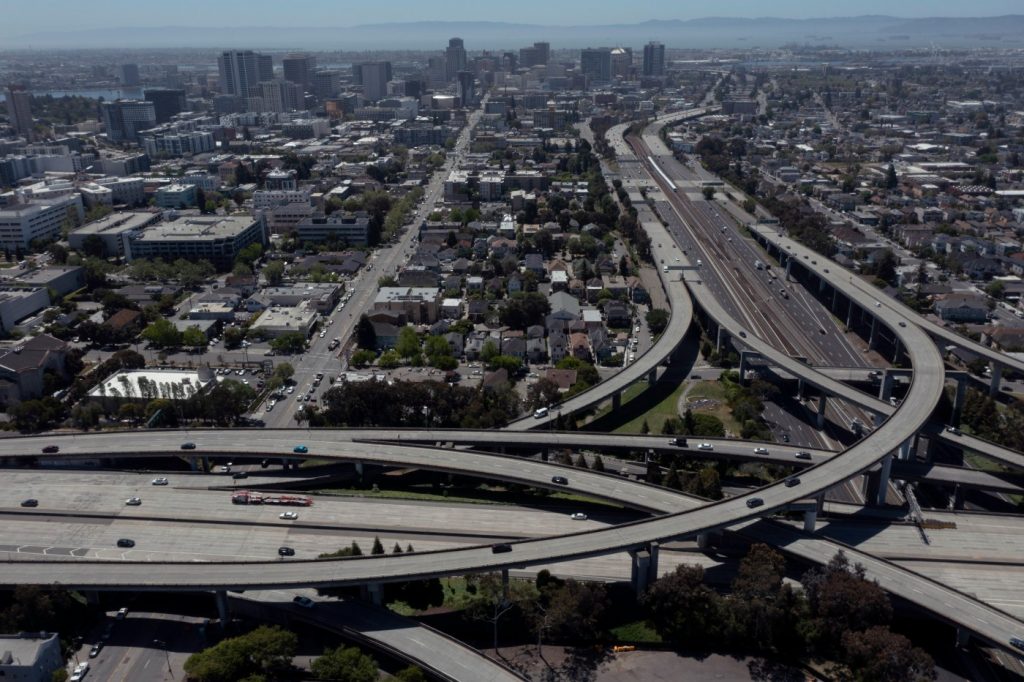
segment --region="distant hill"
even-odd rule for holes
[[[801,19],[712,17],[689,20],[651,20],[633,24],[556,26],[497,22],[420,22],[371,24],[348,27],[231,27],[193,27],[179,26],[46,31],[23,35],[7,42],[6,48],[161,48],[178,47],[231,48],[236,47],[365,50],[410,49],[442,49],[452,35],[464,38],[468,49],[513,49],[544,39],[556,49],[622,45],[638,47],[650,40],[658,40],[673,48],[773,48],[790,43],[844,47],[886,49],[916,47],[1024,46],[1024,15],[970,18],[907,18],[873,15],[854,17]]]

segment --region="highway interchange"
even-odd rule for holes
[[[694,508],[695,502],[677,494],[614,477],[572,470],[572,491],[664,512],[656,518],[567,535],[516,542],[510,554],[493,555],[488,547],[472,547],[391,557],[368,557],[344,562],[274,561],[261,564],[257,575],[249,565],[230,562],[193,564],[163,563],[105,562],[100,572],[93,561],[12,561],[4,575],[3,584],[38,583],[71,585],[86,588],[170,589],[210,589],[355,584],[546,564],[555,559],[586,558],[739,525],[819,494],[872,467],[890,462],[893,450],[912,439],[930,417],[946,383],[942,359],[928,334],[942,338],[949,332],[923,327],[918,317],[896,305],[877,303],[877,292],[862,289],[837,266],[815,267],[808,255],[802,264],[892,331],[908,355],[914,374],[905,400],[896,408],[832,379],[761,339],[752,326],[767,334],[769,329],[737,320],[698,277],[698,268],[681,256],[684,278],[675,270],[664,278],[673,310],[672,332],[661,339],[683,336],[693,313],[683,287],[689,290],[707,315],[735,338],[740,332],[745,346],[830,396],[838,396],[878,416],[880,424],[857,444],[802,472],[801,485],[791,488],[778,483],[747,494]],[[307,445],[311,456],[376,461],[450,471],[475,472],[487,477],[551,487],[552,464],[444,449],[350,443],[321,431],[262,432],[255,442],[246,443],[237,431],[202,433],[202,455],[286,456],[297,441]],[[886,588],[1001,647],[1024,629],[1019,621],[964,594],[864,552],[848,550]],[[836,544],[773,522],[756,521],[758,533],[795,554],[824,562],[836,551]],[[616,385],[614,378],[579,396],[581,404],[594,404],[653,371],[676,345],[660,342],[620,375],[630,374]],[[124,450],[125,433],[57,437],[62,453],[101,456]],[[141,455],[177,454],[183,434],[160,432],[130,446]],[[0,456],[33,456],[39,454],[40,438],[23,438],[0,442]],[[652,242],[670,243],[670,233],[654,231]],[[538,424],[523,419],[512,427],[524,431]],[[753,509],[746,503],[756,496],[764,503]],[[689,215],[695,221],[713,218],[708,214]],[[801,256],[790,244],[780,244],[782,248]],[[566,402],[560,409],[567,411],[577,407]]]

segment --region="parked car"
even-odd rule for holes
[[[97,657],[103,647],[103,642],[96,642],[91,648],[89,653],[89,657],[93,658]]]

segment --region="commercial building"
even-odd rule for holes
[[[31,110],[31,93],[22,86],[9,86],[6,93],[6,103],[10,124],[17,134],[24,136],[30,143],[34,138],[34,125]]]
[[[291,139],[317,139],[328,136],[331,131],[331,125],[329,119],[319,118],[302,118],[300,119],[294,119],[282,126],[282,134]]]
[[[68,236],[69,247],[87,254],[94,254],[105,258],[125,256],[126,250],[126,243],[129,235],[156,223],[160,220],[160,214],[148,212],[115,212],[105,216],[71,232]]]
[[[448,83],[454,81],[458,72],[466,70],[467,64],[467,54],[464,46],[464,42],[461,38],[455,37],[450,39],[445,52],[445,78]]]
[[[44,288],[28,288],[5,286],[0,288],[0,333],[7,334],[15,327],[18,322],[48,307],[51,303],[48,291]]]
[[[285,334],[297,332],[306,337],[310,335],[313,327],[319,319],[319,315],[313,307],[303,303],[296,306],[286,307],[274,307],[264,310],[250,328],[255,332],[269,338],[275,338]]]
[[[297,236],[300,242],[311,242],[318,243],[334,241],[344,243],[351,246],[362,246],[367,244],[369,233],[369,216],[366,212],[350,213],[342,211],[336,211],[327,216],[316,216],[299,222],[296,226]]]
[[[101,103],[101,112],[108,139],[117,142],[137,142],[141,131],[152,129],[156,126],[156,116],[154,104],[150,102],[137,100],[117,100]]]
[[[315,95],[321,99],[327,99],[336,96],[341,89],[341,72],[336,70],[321,70],[315,72],[312,76],[312,89]]]
[[[58,633],[34,632],[24,632],[11,635],[0,635],[0,676],[6,680],[22,682],[50,682],[55,672],[64,667],[64,659],[62,655],[60,639]]]
[[[144,99],[153,103],[156,117],[157,124],[167,123],[174,116],[186,110],[187,104],[185,91],[181,89],[156,88],[144,90]]]
[[[665,47],[663,43],[651,41],[644,47],[642,72],[644,76],[657,77],[663,76],[665,72]]]
[[[31,242],[36,239],[46,241],[59,237],[62,229],[67,224],[79,224],[84,216],[82,198],[79,193],[41,200],[31,200],[0,208],[0,248],[15,250],[28,248]]]
[[[518,65],[525,68],[541,65],[547,65],[550,57],[550,43],[546,42],[536,42],[530,47],[525,47],[520,49],[519,54]]]
[[[418,324],[423,323],[431,324],[437,321],[440,311],[440,305],[442,298],[442,292],[440,288],[428,287],[381,287],[374,302],[373,311],[384,311],[401,314],[405,321]]]
[[[156,205],[162,208],[173,209],[179,209],[192,207],[196,206],[198,193],[195,185],[187,184],[171,184],[158,189],[155,194],[155,201]]]
[[[299,189],[294,189],[294,183],[292,189],[276,189],[258,190],[254,192],[252,196],[253,206],[254,210],[261,210],[284,204],[294,203],[311,204],[311,192],[309,188]]]
[[[303,93],[301,86],[283,79],[272,79],[256,84],[250,91],[250,96],[262,98],[261,112],[267,112],[280,113],[302,109]]]
[[[252,313],[256,310],[271,308],[293,308],[297,306],[304,305],[321,314],[329,314],[340,301],[343,286],[334,283],[324,282],[322,283],[302,283],[289,286],[266,287],[246,302],[247,307]]]
[[[135,177],[111,177],[99,179],[80,185],[78,189],[82,196],[86,206],[91,207],[99,205],[109,206],[121,204],[131,206],[142,205],[146,200],[144,179]]]
[[[288,54],[282,59],[283,73],[284,79],[301,86],[307,90],[312,83],[313,76],[316,66],[316,57],[308,54]]]
[[[272,57],[249,50],[242,51],[224,51],[218,58],[218,65],[220,76],[220,86],[223,93],[244,98],[250,96],[250,90],[260,82],[273,80],[273,70]]]
[[[467,71],[461,71],[457,73],[457,81],[458,95],[460,106],[464,108],[468,108],[476,105],[475,82],[475,76],[473,72]]]
[[[21,271],[9,281],[13,284],[23,286],[33,290],[39,288],[52,292],[61,297],[83,288],[85,284],[85,268],[81,266],[51,266],[32,270],[27,272]]]
[[[151,226],[140,232],[129,234],[125,256],[129,261],[138,258],[161,258],[168,263],[181,258],[193,261],[206,258],[219,269],[226,270],[231,268],[240,250],[253,243],[266,244],[266,238],[263,219],[235,215],[231,216],[210,216],[184,217]]]
[[[142,141],[143,150],[151,157],[164,156],[177,157],[214,151],[216,147],[213,135],[209,132],[201,131],[190,131],[188,132],[168,133],[145,137]]]
[[[371,102],[375,102],[387,96],[387,83],[392,79],[392,66],[390,61],[379,61],[377,62],[365,62],[359,65],[359,72],[362,85],[364,98]]]
[[[140,85],[140,79],[138,65],[134,63],[128,63],[119,65],[117,73],[118,79],[123,86],[128,87],[134,87]]]

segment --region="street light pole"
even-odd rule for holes
[[[162,648],[165,654],[166,663],[167,663],[168,672],[174,680],[174,675],[169,659],[169,653],[167,649],[167,644],[165,640],[154,639],[153,642],[154,645]]]

